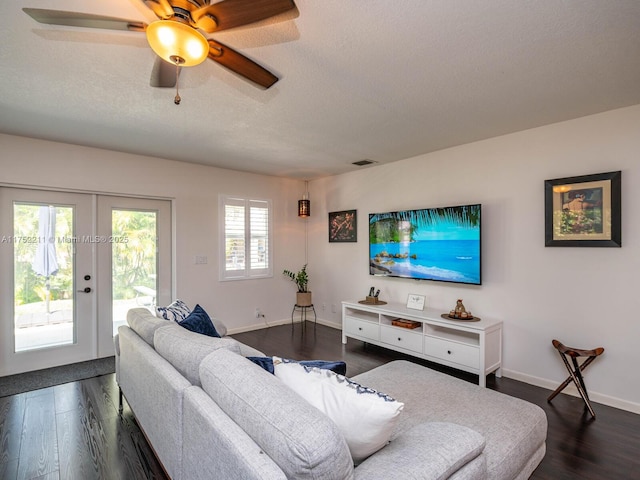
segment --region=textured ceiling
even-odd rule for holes
[[[154,57],[143,34],[41,25],[22,12],[23,7],[46,8],[107,15],[150,22],[155,18],[140,0],[58,0],[4,0],[0,20],[0,132],[280,176],[308,179],[355,170],[352,162],[365,159],[386,163],[464,143],[640,103],[640,0],[607,0],[296,0],[299,15],[210,35],[256,61],[281,78],[269,91],[257,88],[211,61],[183,70],[180,79],[182,104],[173,105],[174,90],[149,87]]]

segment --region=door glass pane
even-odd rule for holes
[[[113,334],[115,335],[119,326],[126,324],[126,315],[129,308],[145,307],[153,311],[156,304],[157,280],[157,212],[153,211],[143,211],[115,209],[112,212],[112,236],[109,240],[112,244],[112,294]]]
[[[13,211],[14,279],[14,303],[15,351],[18,352],[75,343],[73,280],[74,252],[73,223],[74,214],[73,207],[57,206],[42,204],[30,204],[14,202]]]

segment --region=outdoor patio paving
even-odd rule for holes
[[[45,302],[35,302],[28,304],[16,306],[15,351],[22,351],[37,348],[42,348],[57,345],[69,344],[73,342],[73,323],[72,300],[56,300],[50,302],[48,314]],[[126,314],[129,309],[143,307],[153,309],[153,299],[149,297],[139,297],[134,299],[118,300],[113,303],[113,330],[114,336],[120,325],[126,324]]]

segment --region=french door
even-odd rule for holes
[[[99,322],[98,349],[99,357],[114,355],[113,337],[119,326],[126,324],[126,313],[131,308],[145,307],[153,311],[156,305],[168,305],[171,301],[171,205],[169,201],[109,196],[98,196],[97,207],[98,231],[110,239],[109,247],[97,250],[97,265]]]
[[[24,372],[112,355],[114,330],[125,321],[127,309],[138,305],[153,308],[156,302],[168,303],[171,296],[171,263],[170,202],[98,195],[0,187],[0,343],[0,376]]]

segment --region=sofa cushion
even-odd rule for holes
[[[185,319],[178,322],[179,325],[193,332],[213,337],[222,337],[218,333],[206,311],[198,304],[197,304],[193,311],[192,310]]]
[[[200,386],[199,367],[202,360],[208,355],[218,349],[228,349],[240,354],[239,342],[231,338],[225,338],[211,337],[192,332],[180,326],[174,322],[165,322],[165,326],[155,331],[154,342],[156,351],[176,368],[193,385]]]
[[[146,343],[153,347],[154,345],[154,337],[155,331],[159,328],[167,325],[167,321],[163,319],[156,317],[146,308],[134,308],[127,311],[127,322],[130,328],[136,332]]]
[[[305,366],[297,363],[287,363],[280,361],[274,361],[275,376],[281,380],[335,422],[345,438],[350,450],[353,460],[357,464],[387,444],[393,432],[404,404],[382,393],[354,382],[346,377],[327,370]]]
[[[483,436],[471,429],[456,424],[437,422],[430,422],[418,425],[398,436],[386,447],[360,464],[356,470],[356,477],[370,479],[411,478],[447,479],[455,472],[481,454],[485,445],[485,440]]]
[[[535,455],[538,459],[544,450],[547,430],[547,420],[544,411],[537,405],[475,385],[407,361],[393,361],[354,377],[357,381],[402,398],[405,408],[392,440],[418,423],[433,421],[442,421],[463,425],[482,434],[487,443],[482,455],[486,457],[487,477],[498,480],[519,478],[522,471],[531,472],[529,461]]]
[[[300,361],[289,359],[281,359],[280,357],[252,356],[246,356],[249,360],[261,367],[269,373],[274,374],[274,362],[277,361],[301,363],[299,364],[309,367],[315,367],[330,370],[338,374],[345,375],[346,373],[346,363],[342,361],[307,360]]]
[[[189,314],[191,310],[186,303],[179,299],[177,299],[166,307],[162,307],[156,306],[156,313],[157,317],[167,320],[178,322],[185,319]]]
[[[353,478],[353,465],[346,442],[337,427],[331,420],[286,386],[278,379],[245,358],[227,350],[218,350],[205,358],[200,366],[200,376],[203,388],[211,397],[275,462],[285,473],[287,477],[299,480],[313,479],[334,480],[347,480]]]

